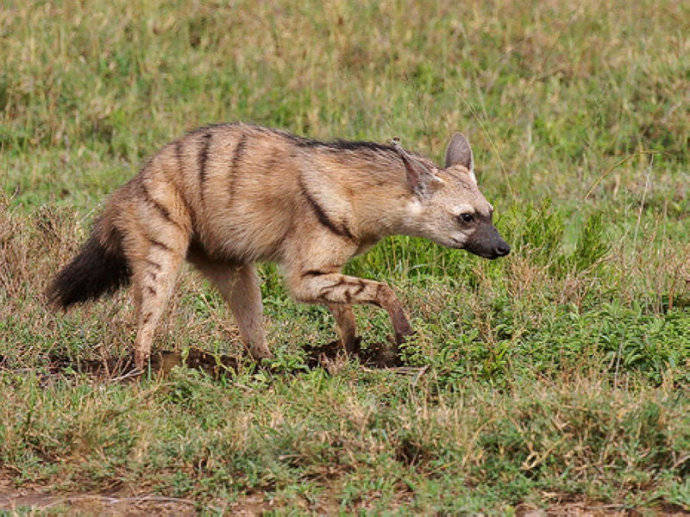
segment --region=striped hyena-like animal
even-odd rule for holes
[[[383,237],[396,234],[425,237],[450,248],[461,248],[490,259],[508,254],[510,249],[492,224],[493,208],[477,188],[471,148],[463,135],[455,134],[448,145],[444,168],[402,148],[395,139],[390,145],[345,141],[323,142],[294,136],[285,132],[236,122],[198,129],[164,147],[144,166],[140,173],[111,196],[81,252],[56,276],[47,294],[54,304],[63,308],[116,290],[132,281],[138,328],[135,344],[135,367],[143,368],[150,354],[154,330],[171,295],[179,269],[186,258],[217,286],[235,315],[242,339],[255,359],[270,357],[262,321],[262,304],[255,262],[274,261],[281,267],[292,295],[301,302],[326,304],[334,316],[341,341],[348,351],[357,343],[353,304],[371,304],[388,310],[398,344],[413,331],[400,302],[388,284],[341,274],[341,268],[350,258],[367,250]]]

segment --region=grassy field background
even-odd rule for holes
[[[688,146],[690,135],[690,6],[676,1],[353,2],[266,2],[8,1],[0,9],[0,491],[10,495],[104,495],[161,510],[344,512],[393,510],[416,512],[517,512],[531,508],[690,510],[690,250]],[[234,120],[250,121],[314,137],[385,141],[397,135],[407,147],[440,160],[451,132],[462,129],[472,141],[482,190],[496,208],[497,224],[514,252],[496,263],[405,237],[388,239],[347,267],[355,274],[390,281],[407,306],[419,334],[404,347],[405,368],[375,370],[350,357],[309,369],[307,351],[335,339],[332,321],[324,308],[294,304],[272,265],[262,267],[266,322],[276,359],[271,372],[257,370],[244,356],[235,326],[219,295],[194,273],[186,271],[159,333],[155,348],[185,354],[196,348],[240,359],[239,371],[214,378],[193,368],[178,368],[131,383],[107,366],[128,356],[135,332],[128,293],[63,314],[49,312],[42,295],[50,276],[77,250],[107,194],[131,177],[157,148],[197,125]],[[385,340],[390,331],[386,315],[372,307],[356,309],[365,344]],[[70,510],[64,499],[50,499],[54,511]],[[98,376],[85,365],[104,364]]]

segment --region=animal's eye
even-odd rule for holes
[[[469,223],[473,221],[474,217],[472,213],[467,212],[459,215],[459,219],[465,223]]]

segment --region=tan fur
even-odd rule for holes
[[[396,145],[315,142],[274,130],[238,123],[201,128],[162,148],[137,176],[111,196],[95,232],[102,245],[111,245],[112,235],[121,235],[121,248],[131,272],[139,328],[135,346],[135,365],[142,369],[150,354],[154,331],[172,291],[182,262],[187,258],[220,289],[236,317],[243,340],[256,360],[270,356],[262,325],[262,307],[255,262],[268,261],[278,262],[297,301],[326,304],[334,315],[343,344],[350,350],[357,340],[351,304],[372,304],[388,310],[398,343],[412,331],[398,298],[387,284],[340,274],[341,267],[353,256],[364,251],[387,235],[400,234],[424,236],[448,246],[462,247],[473,232],[457,223],[459,206],[490,218],[492,210],[475,185],[471,161],[438,170],[429,160],[411,154]]]

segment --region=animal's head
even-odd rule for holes
[[[440,169],[428,162],[408,153],[394,141],[394,146],[405,164],[408,184],[414,194],[408,204],[406,225],[410,234],[427,238],[447,247],[461,248],[482,257],[493,259],[507,255],[510,251],[510,247],[501,237],[492,222],[493,208],[479,190],[474,172],[473,154],[467,139],[457,132],[451,139],[446,152],[445,167]]]

